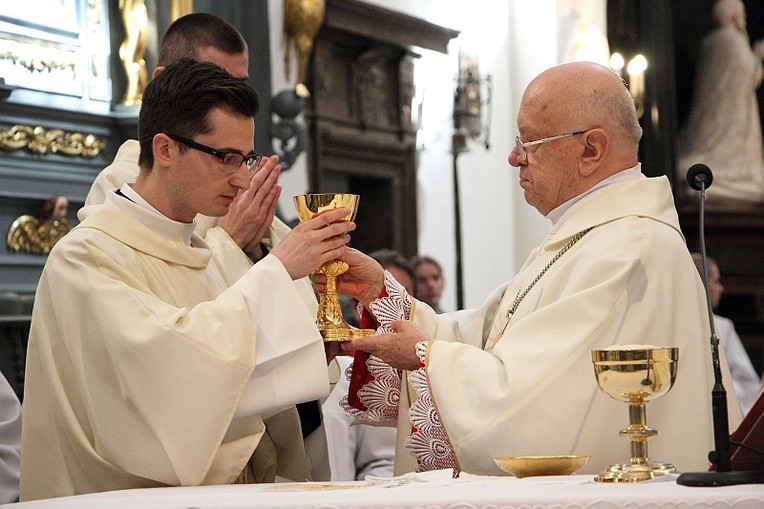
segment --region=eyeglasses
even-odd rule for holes
[[[587,130],[582,130],[548,137],[523,143],[517,135],[515,141],[521,164],[527,161],[527,155],[526,148],[530,146],[542,144],[573,136],[587,132]]]
[[[250,175],[256,170],[263,156],[262,154],[256,153],[252,153],[248,155],[244,155],[238,152],[218,150],[184,137],[172,134],[167,134],[168,137],[191,148],[214,156],[220,159],[222,164],[221,169],[225,174],[233,174],[238,170],[242,163],[245,163],[247,170]]]

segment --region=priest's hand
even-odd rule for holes
[[[347,248],[346,252],[339,259],[346,262],[349,266],[349,270],[337,278],[337,292],[354,298],[367,307],[370,302],[378,298],[384,286],[384,270],[378,262],[362,252],[352,248]],[[323,292],[325,288],[326,277],[322,274],[315,274],[313,277],[314,289],[319,293]]]
[[[419,367],[419,359],[416,353],[416,345],[421,342],[431,340],[425,332],[409,321],[395,320],[390,325],[394,332],[364,337],[342,343],[342,349],[346,351],[361,350],[380,358],[383,362],[397,369],[413,371]]]
[[[250,178],[250,185],[248,189],[240,191],[231,204],[228,213],[219,220],[218,224],[237,244],[254,263],[264,256],[261,241],[270,227],[275,213],[277,202],[281,192],[281,188],[278,184],[278,177],[282,168],[279,162],[279,157],[275,155],[268,157],[263,157],[257,169]]]
[[[269,252],[280,260],[293,280],[299,279],[306,276],[325,263],[341,257],[347,249],[346,245],[350,238],[347,233],[355,229],[355,223],[341,220],[352,212],[346,208],[340,208],[324,212],[307,221],[300,223],[275,246]]]

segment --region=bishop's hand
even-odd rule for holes
[[[409,321],[399,320],[390,323],[393,332],[359,338],[352,341],[342,343],[342,349],[346,351],[361,350],[379,358],[384,362],[394,368],[412,371],[419,367],[419,359],[416,353],[416,345],[421,342],[431,340],[425,332]]]
[[[347,262],[349,267],[348,271],[340,275],[337,279],[337,292],[356,299],[368,308],[368,304],[379,296],[384,286],[384,270],[378,262],[362,252],[348,247],[344,254],[337,259]],[[326,277],[320,273],[312,276],[315,292],[322,293],[325,287]]]

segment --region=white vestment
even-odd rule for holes
[[[706,470],[713,439],[710,395],[713,382],[709,343],[710,334],[704,288],[681,235],[668,178],[641,178],[600,189],[574,204],[525,263],[515,278],[494,291],[480,308],[436,315],[426,304],[414,301],[412,320],[432,338],[422,356],[424,366],[410,375],[415,385],[400,390],[399,437],[407,437],[412,423],[421,423],[405,447],[416,451],[420,466],[442,464],[444,442],[453,452],[455,467],[473,474],[502,475],[492,458],[523,455],[592,455],[581,473],[600,473],[611,463],[629,463],[629,441],[618,435],[628,424],[628,404],[609,398],[599,390],[594,374],[591,351],[618,345],[642,344],[679,348],[678,376],[671,392],[647,404],[647,424],[659,433],[649,441],[649,459],[673,463],[680,470]],[[374,356],[367,364],[376,379],[364,388],[370,397],[364,402],[371,414],[385,415],[385,409],[375,408],[379,400],[392,399],[383,392],[390,383],[388,373],[375,373]],[[417,467],[412,456],[399,447],[395,474]],[[741,419],[735,395],[730,393],[730,429],[734,431]],[[572,238],[591,227],[587,233],[538,276]],[[513,315],[507,312],[520,295],[520,302]],[[387,294],[394,296],[397,291],[386,283]],[[396,316],[391,305],[383,315]]]
[[[225,230],[216,225],[219,219],[198,214],[195,219],[197,233],[203,237],[212,253],[212,260],[217,266],[228,286],[232,285],[252,266],[252,262]],[[86,205],[103,203],[107,195],[127,183],[135,182],[139,173],[138,161],[140,152],[140,146],[138,140],[127,140],[119,148],[113,162],[99,173],[93,183],[86,199]],[[322,426],[305,438],[305,444],[310,460],[311,476],[312,480],[328,480],[330,475],[329,463],[325,433]],[[318,302],[308,277],[294,281],[295,286],[309,312],[315,317],[318,307]],[[271,248],[282,240],[291,230],[275,216],[270,227],[261,241],[267,248]],[[283,450],[294,444],[288,441],[279,448],[281,454],[286,457],[294,457],[294,452]]]
[[[394,429],[387,427],[376,427],[363,424],[352,425],[352,416],[343,410],[339,401],[348,393],[349,380],[346,375],[347,368],[352,364],[353,358],[342,354],[335,359],[339,373],[337,382],[323,405],[324,421],[327,437],[332,481],[341,481],[364,480],[367,476],[382,477],[392,477],[393,473],[396,434]]]
[[[759,108],[756,92],[764,74],[761,61],[752,51],[746,34],[732,27],[720,27],[705,37],[701,45],[690,113],[686,124],[680,132],[677,141],[677,173],[681,189],[693,196],[696,192],[686,184],[685,174],[691,165],[701,163],[708,165],[714,173],[713,185],[708,188],[707,199],[710,204],[721,202],[764,202],[764,153]]]
[[[733,323],[730,319],[714,314],[716,331],[727,359],[731,375],[731,383],[738,398],[742,414],[745,416],[756,401],[762,389],[762,381],[756,372],[745,348],[736,331]],[[729,392],[730,384],[725,381],[725,386]]]
[[[15,392],[5,377],[0,373],[0,504],[18,501],[19,488],[20,454],[22,421],[21,406]]]
[[[179,224],[111,192],[104,204],[81,209],[80,224],[54,246],[40,278],[33,310],[27,358],[22,439],[21,500],[139,487],[235,483],[245,471],[249,480],[272,480],[277,476],[298,480],[311,478],[306,456],[282,458],[280,444],[302,445],[295,403],[327,396],[328,380],[323,344],[312,314],[306,309],[289,275],[276,257],[267,256],[230,287],[211,258],[210,250],[191,225]],[[266,430],[262,419],[278,418],[284,425]]]

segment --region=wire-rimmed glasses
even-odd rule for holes
[[[518,135],[515,140],[516,147],[520,158],[520,162],[524,163],[527,159],[527,155],[526,148],[530,146],[542,144],[558,140],[587,132],[586,130],[579,131],[556,135],[527,142],[522,142]]]

